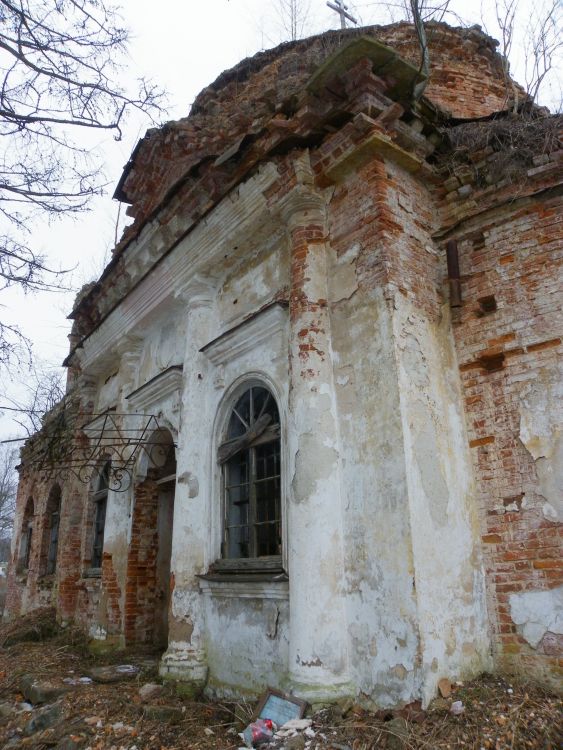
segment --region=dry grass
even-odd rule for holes
[[[438,699],[424,712],[415,704],[399,711],[371,713],[355,705],[344,717],[339,709],[326,709],[313,716],[315,736],[308,746],[309,750],[390,750],[394,748],[436,750],[451,748],[498,750],[554,750],[563,746],[562,705],[558,698],[534,685],[486,675],[470,683],[456,686],[448,699]],[[26,738],[14,747],[32,747],[40,750],[55,747],[60,737],[74,737],[79,747],[96,750],[174,750],[185,748],[207,750],[234,750],[242,744],[237,733],[252,713],[253,705],[244,701],[240,703],[189,701],[178,696],[172,686],[166,686],[162,694],[149,702],[181,709],[181,720],[175,725],[142,717],[139,687],[147,681],[155,681],[155,657],[144,652],[121,654],[121,662],[136,663],[142,668],[138,679],[117,684],[90,684],[76,688],[62,699],[65,721],[59,726]],[[56,681],[84,675],[93,661],[76,632],[58,630],[49,641],[21,642],[0,649],[0,701],[11,705],[23,701],[18,689],[22,674],[31,673],[37,677]],[[29,713],[14,714],[8,719],[0,720],[0,748],[15,740],[30,717]],[[50,619],[43,611],[31,618],[35,631],[44,632],[39,623]],[[449,711],[453,700],[463,701],[464,712],[456,717]],[[0,644],[15,629],[4,625],[0,630]],[[92,717],[100,719],[100,726],[83,721]]]
[[[489,120],[464,123],[443,129],[443,133],[447,138],[450,147],[448,153],[441,156],[441,164],[452,174],[462,165],[470,166],[477,180],[482,179],[486,173],[493,174],[499,179],[507,178],[512,180],[525,178],[527,170],[534,166],[536,157],[552,153],[563,147],[561,143],[561,133],[563,126],[563,115],[539,117],[528,114],[508,114]],[[479,156],[476,164],[474,158],[475,153]],[[479,166],[479,159],[483,160]]]

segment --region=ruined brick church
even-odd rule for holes
[[[243,61],[199,94],[188,117],[147,132],[134,151],[115,192],[133,218],[100,279],[80,293],[73,311],[67,396],[23,448],[6,610],[9,617],[52,604],[61,622],[75,622],[107,649],[148,642],[161,647],[160,673],[220,696],[258,693],[268,684],[313,701],[353,696],[369,705],[389,706],[434,696],[439,678],[462,679],[493,668],[513,668],[553,685],[561,677],[563,576],[560,561],[562,493],[561,260],[563,245],[561,120],[532,106],[519,86],[507,80],[493,41],[479,30],[429,24],[431,74],[421,97],[418,47],[412,27],[406,23],[333,32],[286,44]]]

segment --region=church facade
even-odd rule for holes
[[[554,685],[560,675],[563,583],[560,564],[562,463],[561,156],[556,136],[562,121],[532,107],[518,116],[493,41],[478,30],[430,26],[431,75],[423,96],[413,27],[400,25],[334,32],[287,44],[243,61],[199,94],[188,117],[148,132],[135,149],[115,193],[133,218],[100,279],[82,291],[73,310],[68,395],[22,451],[16,521],[8,585],[7,616],[54,604],[61,622],[75,621],[108,648],[146,642],[162,647],[161,673],[220,696],[256,694],[270,684],[315,702],[350,695],[379,707],[432,698],[440,678],[462,679],[496,667],[522,670]]]

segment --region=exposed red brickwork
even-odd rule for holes
[[[112,290],[120,290],[127,281],[125,259],[120,257],[148,220],[160,206],[159,223],[167,225],[179,210],[197,221],[211,208],[258,163],[300,137],[320,139],[319,115],[341,118],[344,111],[354,112],[361,109],[371,114],[370,99],[376,91],[393,86],[392,73],[378,79],[364,62],[364,79],[358,77],[361,66],[338,83],[354,101],[344,108],[340,91],[323,91],[323,98],[308,93],[303,87],[316,69],[341,46],[363,35],[371,35],[384,44],[395,46],[399,55],[419,67],[419,54],[413,29],[408,23],[331,32],[310,39],[297,41],[257,55],[223,74],[197,97],[189,117],[149,132],[138,145],[117,191],[118,196],[132,203],[128,213],[136,217],[116,248],[114,259],[99,283],[85,292],[75,310],[74,343],[90,332],[111,309]],[[432,75],[426,93],[430,101],[459,117],[481,116],[506,107],[506,86],[500,57],[496,54],[494,41],[475,29],[452,29],[444,24],[434,24],[429,35],[432,64]]]
[[[102,587],[107,599],[107,635],[120,635],[123,629],[123,618],[121,604],[121,599],[122,593],[117,576],[113,568],[112,555],[104,551],[102,563]]]
[[[84,534],[84,527],[82,523],[84,506],[88,501],[88,487],[79,483],[72,485],[67,483],[63,497],[61,514],[60,537],[57,566],[57,575],[59,580],[58,601],[59,612],[63,619],[72,620],[75,615],[78,592],[77,586],[83,571],[83,563],[81,556],[82,538]]]
[[[135,496],[131,532],[131,540],[128,553],[125,604],[124,630],[127,643],[149,643],[153,640],[156,596],[156,569],[158,546],[158,532],[157,528],[159,492],[157,483],[149,478],[135,487]]]
[[[470,439],[479,491],[492,613],[495,617],[497,646],[504,655],[517,657],[519,667],[539,675],[550,669],[556,674],[558,656],[562,653],[555,638],[547,637],[534,651],[519,633],[511,615],[509,599],[513,592],[535,591],[562,585],[561,540],[563,530],[542,512],[545,501],[538,479],[536,462],[520,440],[523,399],[531,386],[547,387],[546,378],[554,377],[562,355],[561,339],[553,334],[562,328],[560,270],[563,251],[562,201],[557,195],[512,206],[511,214],[489,216],[475,236],[460,243],[464,303],[459,324],[455,327]],[[483,356],[497,353],[505,355],[500,367],[491,371],[484,365]],[[494,296],[497,308],[485,314],[478,301],[487,296]]]

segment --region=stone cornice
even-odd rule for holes
[[[134,411],[147,412],[155,404],[162,401],[171,396],[179,394],[182,386],[183,370],[182,365],[175,365],[160,373],[128,395],[126,399],[131,407]]]
[[[227,254],[232,257],[239,248],[248,248],[251,243],[264,243],[272,233],[272,220],[264,193],[279,176],[276,167],[268,162],[259,172],[222,201],[208,217],[202,221],[121,301],[93,332],[82,341],[79,357],[82,369],[103,368],[106,360],[114,356],[124,335],[137,334],[144,322],[153,318],[158,309],[166,314],[190,304],[190,293],[201,302],[211,291],[202,289],[207,281],[212,285],[218,263]]]

